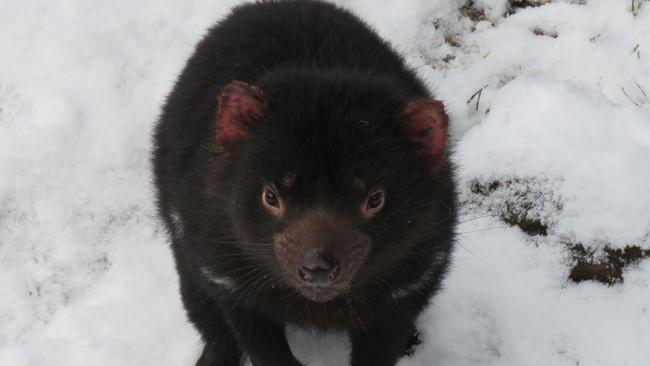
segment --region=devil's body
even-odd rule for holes
[[[155,135],[153,159],[159,211],[169,233],[187,315],[207,343],[198,365],[237,366],[242,352],[247,353],[255,366],[299,365],[289,350],[283,329],[287,324],[323,330],[345,330],[351,335],[352,366],[392,366],[405,351],[415,320],[439,287],[449,262],[456,216],[453,173],[446,148],[430,147],[427,138],[433,133],[446,144],[446,116],[435,109],[419,110],[432,96],[398,54],[355,16],[330,4],[310,1],[286,1],[242,5],[212,28],[196,48],[166,102]],[[299,292],[301,277],[295,277],[292,266],[301,264],[304,245],[335,248],[345,283],[329,292],[312,286]],[[357,217],[355,183],[361,191],[379,183],[386,190],[385,207],[371,219]],[[281,218],[271,219],[260,202],[259,192],[267,180],[286,186],[281,194],[287,207]],[[409,125],[422,125],[405,119],[429,118],[427,113],[439,113],[428,131],[414,131]]]

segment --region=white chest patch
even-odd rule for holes
[[[235,285],[233,280],[227,277],[223,276],[218,276],[214,275],[210,269],[206,267],[201,267],[201,272],[203,276],[211,282],[222,287],[226,289],[234,289]]]
[[[182,220],[179,214],[174,210],[170,213],[170,218],[173,225],[174,235],[177,239],[183,235],[184,231],[184,225]]]
[[[438,268],[444,260],[444,256],[435,256],[428,270],[416,281],[412,283],[402,287],[396,289],[392,292],[391,296],[396,300],[403,298],[414,292],[416,292],[424,288],[432,280],[435,273]]]

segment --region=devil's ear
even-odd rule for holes
[[[261,120],[263,110],[265,102],[263,92],[255,86],[242,81],[233,81],[222,88],[218,101],[217,130],[217,139],[221,148],[227,150],[234,144],[245,138],[249,131],[249,128]]]
[[[445,156],[447,152],[448,140],[448,118],[445,112],[443,102],[436,100],[417,100],[408,103],[404,109],[400,118],[409,139],[413,145],[416,155],[428,160],[436,166]]]

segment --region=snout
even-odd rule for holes
[[[340,262],[334,255],[332,252],[322,249],[316,249],[314,250],[309,250],[305,255],[302,263],[298,269],[298,277],[305,283],[309,285],[328,285],[336,280],[340,272]]]
[[[352,280],[368,254],[370,243],[369,238],[344,221],[335,219],[333,215],[325,215],[322,210],[310,212],[287,224],[283,231],[274,235],[275,252],[277,260],[284,270],[284,277],[287,283],[304,296],[313,301],[322,302],[332,300],[351,287]]]

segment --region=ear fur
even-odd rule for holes
[[[226,149],[245,138],[248,133],[248,128],[261,119],[265,100],[263,92],[255,86],[241,81],[233,81],[222,88],[221,92],[218,98],[217,133],[217,138],[221,148]]]
[[[448,117],[445,112],[443,102],[436,100],[416,100],[408,103],[401,114],[401,121],[406,129],[408,137],[414,145],[416,155],[428,160],[436,166],[445,156],[447,152],[448,140]]]

